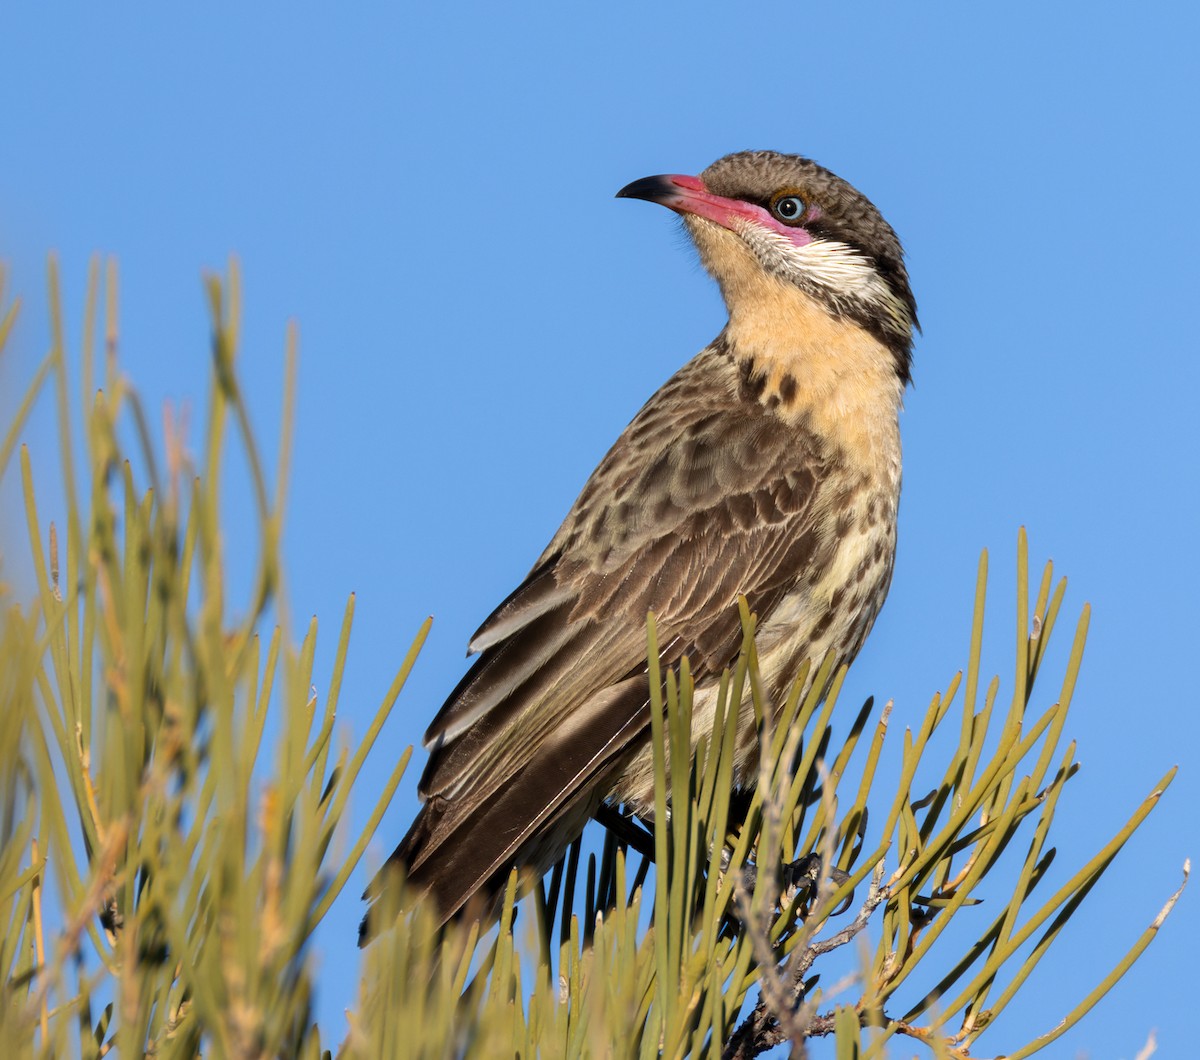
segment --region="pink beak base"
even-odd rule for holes
[[[811,236],[804,228],[785,225],[760,206],[741,200],[727,198],[711,193],[698,176],[672,174],[645,177],[634,181],[617,192],[617,197],[635,198],[660,204],[680,214],[689,214],[705,218],[727,229],[734,230],[741,223],[750,222],[785,236],[799,245],[811,241]]]

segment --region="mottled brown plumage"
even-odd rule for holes
[[[763,676],[778,701],[805,659],[850,661],[861,647],[887,592],[892,570],[900,473],[897,414],[908,377],[915,308],[896,235],[869,201],[847,183],[807,159],[770,152],[747,152],[723,157],[698,177],[645,178],[620,193],[663,203],[682,214],[704,264],[720,285],[731,317],[723,333],[650,398],[603,459],[525,582],[495,610],[470,643],[479,656],[426,733],[430,756],[419,789],[425,805],[395,854],[416,894],[427,894],[448,919],[476,892],[494,890],[513,864],[548,868],[605,799],[649,812],[654,795],[645,653],[647,611],[656,614],[664,668],[688,656],[696,682],[694,734],[710,728],[717,683],[740,647],[739,594],[759,616],[758,648]],[[737,747],[742,774],[752,767],[756,748],[751,710],[744,703]]]

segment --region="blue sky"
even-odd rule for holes
[[[122,272],[122,362],[151,405],[204,397],[209,363],[200,273],[239,255],[244,277],[243,376],[257,428],[269,438],[277,427],[285,323],[301,328],[298,427],[286,541],[293,618],[320,617],[326,674],[347,593],[359,604],[341,722],[360,734],[424,615],[436,616],[432,636],[363,782],[372,793],[460,676],[467,636],[527,570],[608,444],[651,392],[722,327],[723,306],[665,211],[611,197],[627,181],[654,172],[696,172],[728,150],[765,146],[815,157],[869,194],[903,237],[924,327],[904,416],[905,474],[899,558],[891,597],[845,694],[896,699],[895,720],[913,721],[965,660],[975,565],[981,547],[992,554],[989,666],[1008,682],[1016,529],[1027,526],[1036,567],[1049,556],[1070,579],[1067,612],[1094,606],[1088,652],[1069,727],[1084,767],[1059,811],[1061,871],[1084,861],[1174,761],[1184,769],[1161,806],[1092,896],[1003,1028],[981,1040],[982,1053],[1052,1026],[1150,921],[1200,843],[1195,661],[1199,499],[1194,403],[1200,384],[1195,326],[1197,220],[1195,6],[1015,2],[1004,5],[543,5],[460,4],[403,8],[209,4],[192,14],[164,7],[134,15],[66,6],[8,14],[0,41],[0,254],[28,307],[0,373],[3,393],[15,391],[46,347],[44,255],[59,253],[74,339],[90,254],[115,254]],[[1131,1058],[1155,1027],[1164,1057],[1193,1050],[1194,954],[1200,922],[1190,893],[1146,956],[1092,1017],[1050,1052]],[[319,940],[321,1022],[333,1032],[355,989],[357,900],[348,894]],[[383,858],[415,810],[416,768],[403,784],[374,855]]]

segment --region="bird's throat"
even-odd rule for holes
[[[729,306],[730,320],[724,337],[740,370],[743,397],[763,403],[783,417],[807,420],[821,434],[866,458],[880,446],[898,446],[896,419],[904,387],[894,371],[891,351],[874,336],[849,319],[835,317],[812,296],[782,284],[767,282],[741,292],[742,296]]]

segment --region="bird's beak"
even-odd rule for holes
[[[680,214],[703,217],[732,230],[740,222],[751,221],[762,225],[765,211],[751,203],[722,197],[709,192],[700,177],[676,174],[644,177],[627,185],[617,192],[616,197],[636,198],[660,204]]]
[[[674,207],[675,200],[680,199],[688,191],[699,192],[704,190],[703,182],[697,177],[682,175],[669,175],[665,174],[645,177],[631,182],[616,193],[616,197],[636,198]]]

